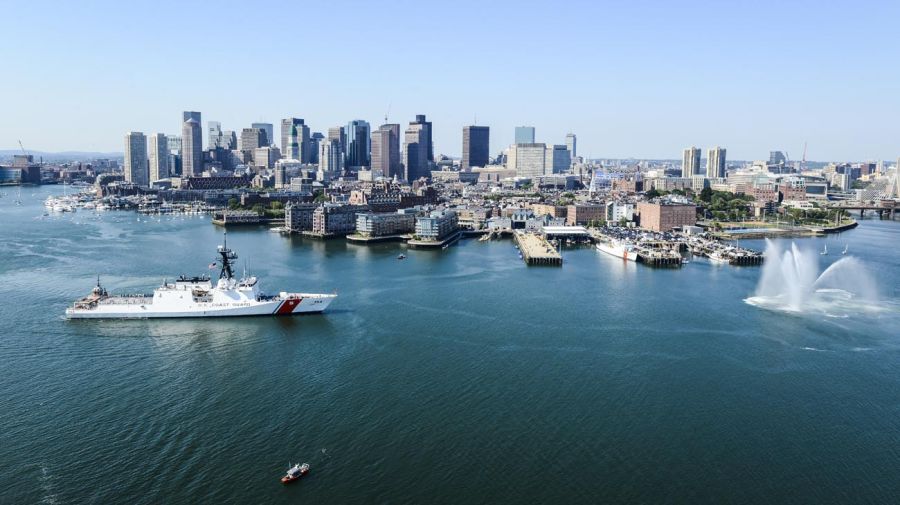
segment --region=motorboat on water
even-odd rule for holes
[[[827,244],[825,244],[822,251],[821,250],[820,255],[828,255]]]
[[[289,468],[286,473],[281,479],[282,484],[288,484],[300,479],[309,472],[310,466],[308,463],[290,465],[289,462]]]
[[[406,255],[402,254],[399,254],[397,257],[398,260],[403,260],[407,258]]]

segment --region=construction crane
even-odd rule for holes
[[[22,149],[23,154],[27,155],[28,154],[26,150],[24,148],[23,144],[21,140],[18,140],[18,144],[19,144],[21,151]]]
[[[387,108],[387,110],[384,117],[385,123],[386,125],[388,122],[388,118],[391,106],[391,105],[390,101]]]
[[[804,142],[803,154],[801,162],[800,169],[801,172],[805,171],[806,167],[807,146],[807,142]]]

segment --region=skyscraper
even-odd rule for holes
[[[787,160],[786,157],[782,151],[771,151],[770,154],[769,165],[781,165],[785,164]]]
[[[410,183],[422,177],[428,178],[430,174],[428,166],[427,153],[427,140],[425,131],[426,127],[422,122],[410,122],[408,127],[405,132],[402,160],[404,179]]]
[[[166,135],[162,133],[155,133],[150,136],[148,145],[149,159],[149,183],[168,178],[169,174],[168,144]]]
[[[319,145],[318,179],[322,182],[326,182],[335,177],[339,176],[343,170],[344,166],[344,155],[341,149],[340,142],[336,139],[331,139],[327,140],[323,140]]]
[[[701,152],[699,148],[692,146],[683,150],[682,172],[681,176],[684,178],[689,178],[695,175],[700,175],[700,168]]]
[[[139,186],[149,186],[149,179],[147,155],[147,141],[145,135],[141,132],[129,132],[125,137],[125,146],[124,173],[126,182],[129,182]]]
[[[251,126],[253,128],[257,128],[261,130],[266,134],[263,140],[263,145],[258,147],[268,147],[274,143],[274,131],[273,124],[269,123],[252,123]]]
[[[547,166],[547,162],[546,158],[548,149],[545,143],[520,143],[510,146],[507,161],[507,168],[516,170],[516,175],[520,177],[529,177],[533,178],[544,174]]]
[[[519,126],[515,128],[515,144],[531,144],[535,143],[535,128],[530,126]]]
[[[489,163],[489,127],[485,126],[472,126],[463,127],[462,155],[461,168],[464,171],[470,171],[473,166],[478,167],[483,167]]]
[[[318,157],[320,142],[326,137],[320,132],[314,132],[310,135],[309,146],[310,146],[309,153],[309,163],[318,163]]]
[[[383,176],[391,178],[395,177],[403,179],[403,174],[401,170],[399,137],[400,129],[400,124],[385,124],[380,126],[378,130],[372,132],[371,139],[371,170],[380,172]]]
[[[169,152],[168,172],[170,176],[181,175],[183,170],[182,163],[182,138],[177,135],[167,135],[167,145]]]
[[[258,128],[253,127],[249,128],[242,128],[241,135],[239,141],[239,149],[252,155],[252,151],[260,147],[266,147],[265,140],[265,131]]]
[[[423,135],[423,140],[425,147],[426,160],[429,162],[434,162],[433,140],[432,131],[432,124],[430,121],[426,121],[426,115],[416,115],[415,123],[422,125]]]
[[[346,140],[345,132],[344,127],[332,127],[328,129],[327,141],[331,141],[334,140],[338,141],[340,147],[342,152],[345,152]]]
[[[314,152],[314,147],[311,141],[310,134],[310,127],[302,123],[298,128],[298,135],[299,139],[298,141],[300,149],[300,161],[303,163],[311,163],[315,157]]]
[[[568,170],[571,165],[570,151],[566,145],[546,145],[544,174],[553,174],[562,173]]]
[[[237,138],[235,132],[232,130],[224,130],[222,133],[222,143],[221,148],[228,150],[232,150],[237,149]]]
[[[180,156],[182,153],[182,137],[177,135],[167,135],[167,145],[170,153],[176,154]]]
[[[724,178],[726,174],[726,149],[717,146],[708,150],[707,165],[707,178]]]
[[[566,147],[569,152],[570,159],[573,163],[576,159],[577,155],[577,139],[575,133],[570,133],[566,135]]]
[[[302,152],[304,149],[304,144],[308,144],[308,127],[305,127],[304,120],[299,118],[289,118],[281,120],[281,150],[286,159],[293,159],[304,162],[308,162],[308,160],[302,160]],[[307,135],[304,139],[304,131]]]
[[[346,135],[345,152],[345,163],[347,167],[358,167],[370,165],[370,126],[368,122],[361,120],[353,120],[348,123],[345,131]]]
[[[188,177],[201,175],[203,171],[202,142],[202,135],[200,121],[192,117],[183,123],[182,130],[182,147],[183,155],[182,160],[183,172],[183,176]]]
[[[201,123],[201,113],[196,111],[183,111],[183,115],[182,122],[186,122],[190,119],[195,119],[199,123]]]
[[[207,133],[208,137],[207,148],[211,150],[219,147],[223,147],[224,139],[223,132],[221,128],[221,123],[216,121],[208,121]]]

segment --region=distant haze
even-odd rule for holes
[[[591,157],[679,159],[684,146],[726,146],[728,159],[765,159],[770,150],[788,151],[791,159],[801,159],[806,141],[810,160],[896,159],[900,154],[900,35],[898,2],[661,2],[539,2],[535,1],[365,2],[339,0],[323,3],[296,2],[208,3],[178,2],[8,2],[3,8],[3,39],[16,42],[3,55],[4,78],[0,82],[0,147],[13,149],[20,138],[28,150],[122,152],[126,131],[180,133],[181,110],[201,110],[204,131],[208,120],[220,121],[225,129],[239,130],[259,121],[277,124],[282,117],[303,117],[315,132],[359,118],[378,126],[388,112],[390,122],[403,124],[424,113],[432,121],[436,154],[460,155],[462,126],[474,123],[491,126],[491,155],[512,142],[515,125],[535,125],[538,142],[563,144],[568,131],[578,135],[578,154]]]

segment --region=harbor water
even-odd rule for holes
[[[699,258],[678,269],[652,269],[586,248],[562,249],[563,267],[527,267],[510,241],[463,240],[444,250],[407,250],[397,243],[362,245],[288,237],[256,227],[229,230],[228,243],[239,255],[237,269],[260,277],[263,291],[335,292],[339,295],[326,314],[303,317],[116,321],[66,321],[62,316],[67,305],[90,290],[99,274],[105,287],[116,293],[146,292],[177,275],[205,273],[223,236],[206,216],[141,216],[132,212],[79,212],[43,217],[43,199],[62,188],[23,188],[21,206],[0,196],[0,503],[393,503],[895,503],[900,501],[900,273],[896,250],[900,242],[900,222],[867,220],[843,235],[795,240],[799,249],[819,251],[826,242],[831,255],[817,256],[820,272],[846,249],[877,279],[879,311],[835,314],[771,311],[745,302],[758,286],[762,268],[722,266]],[[278,482],[291,461],[311,463],[311,474],[289,487]],[[763,241],[741,241],[741,246],[764,250]]]

